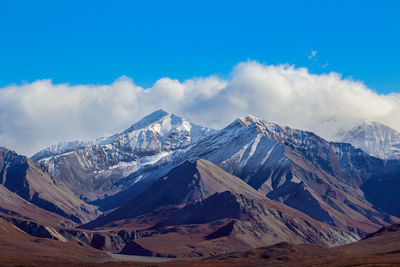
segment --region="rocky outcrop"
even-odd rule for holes
[[[6,221],[21,231],[33,237],[45,238],[67,242],[72,242],[82,246],[92,247],[96,249],[112,252],[119,252],[132,240],[136,239],[139,235],[134,231],[128,231],[124,230],[118,231],[105,231],[101,232],[89,231],[85,231],[80,229],[59,227],[60,226],[51,226],[38,223],[34,221],[8,216],[0,216],[1,219]]]

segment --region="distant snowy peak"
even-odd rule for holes
[[[314,125],[310,126],[311,129],[324,138],[330,141],[349,143],[355,147],[361,149],[370,155],[384,159],[400,159],[400,132],[393,129],[383,124],[363,119],[351,120],[343,118],[330,118],[328,119],[322,120]]]
[[[363,150],[369,154],[373,156],[378,157],[384,159],[400,159],[400,132],[397,131],[385,125],[375,122],[371,122],[366,120],[361,124],[357,125],[348,131],[339,131],[337,134],[337,139],[343,142],[351,143],[354,146]]]

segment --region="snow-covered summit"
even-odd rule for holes
[[[120,134],[116,135],[110,142],[110,145],[116,148],[120,148],[125,151],[145,155],[157,153],[161,151],[167,151],[181,149],[185,148],[198,141],[202,138],[214,132],[214,130],[191,123],[187,120],[162,110],[158,110],[145,117]]]
[[[375,122],[365,120],[364,122],[358,125],[354,126],[351,130],[347,131],[341,131],[337,133],[337,139],[343,142],[351,143],[354,146],[363,150],[369,154],[373,156],[378,157],[384,159],[400,159],[400,132],[397,131],[385,125]]]
[[[244,117],[237,118],[236,121],[240,123],[243,126],[248,126],[254,123],[258,123],[262,122],[262,119],[259,118],[250,114],[249,114]]]
[[[142,118],[142,119],[135,123],[130,127],[126,130],[123,132],[129,132],[135,130],[137,130],[148,127],[149,125],[153,124],[170,115],[177,117],[173,114],[171,114],[161,109],[159,109],[148,115]]]
[[[383,124],[363,119],[352,120],[343,118],[331,118],[323,120],[309,127],[319,135],[330,141],[348,143],[352,144],[355,147],[361,149],[370,155],[384,159],[400,159],[400,132]]]
[[[79,140],[68,142],[61,142],[41,150],[31,157],[34,159],[40,160],[76,151],[91,146],[100,145],[115,149],[121,149],[126,152],[149,154],[153,154],[163,150],[166,151],[184,148],[206,136],[216,131],[214,130],[194,124],[189,121],[160,109],[146,116],[124,131],[109,137],[104,137],[89,141],[83,141]]]

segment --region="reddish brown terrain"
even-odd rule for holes
[[[330,248],[317,245],[295,245],[287,243],[281,243],[271,246],[243,252],[236,253],[232,253],[203,260],[211,266],[313,266],[400,266],[400,224],[395,224],[390,226],[381,228],[379,231],[369,235],[364,239],[354,243],[342,246]]]
[[[79,246],[70,242],[65,242],[40,238],[34,238],[18,230],[6,221],[0,219],[0,265],[5,266],[97,266],[103,265],[110,266],[152,266],[169,267],[191,266],[195,267],[206,266],[332,266],[400,266],[400,223],[383,228],[360,241],[350,244],[331,248],[318,245],[292,244],[285,242],[242,252],[236,252],[208,258],[180,260],[160,263],[149,263],[125,261],[113,259],[101,251]]]
[[[77,262],[82,264],[89,263],[105,262],[111,259],[107,254],[99,250],[84,246],[80,246],[72,242],[67,242],[46,238],[33,237],[2,218],[0,218],[0,265],[3,266],[8,265],[12,266],[17,265],[32,265],[36,266],[45,265],[59,265],[61,262],[66,265],[73,265]]]

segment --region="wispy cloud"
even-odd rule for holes
[[[307,57],[310,59],[314,58],[317,54],[317,51],[313,50],[314,51],[311,51],[310,55]]]
[[[334,117],[363,118],[384,123],[396,129],[400,129],[400,94],[382,95],[370,90],[363,83],[343,78],[336,73],[318,75],[309,73],[306,68],[296,68],[290,65],[265,65],[252,61],[237,64],[232,71],[230,80],[225,80],[215,76],[196,78],[180,81],[169,78],[161,78],[150,88],[143,88],[133,83],[130,78],[122,77],[109,85],[83,85],[73,86],[66,84],[53,84],[51,80],[41,80],[27,84],[10,86],[0,89],[0,146],[5,146],[25,154],[31,154],[44,147],[63,140],[87,139],[110,135],[125,129],[143,116],[159,108],[181,115],[197,123],[216,128],[223,127],[236,118],[248,114],[253,114],[267,120],[294,127],[307,129],[314,122],[324,117]]]

